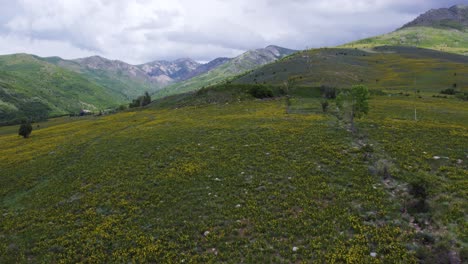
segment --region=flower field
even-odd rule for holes
[[[319,113],[319,103],[305,114],[287,114],[284,99],[246,101],[162,109],[152,108],[106,116],[43,124],[27,139],[20,138],[10,127],[0,128],[0,263],[7,263],[266,263],[417,263],[425,252],[427,257],[446,246],[442,254],[453,252],[459,258],[466,257],[467,234],[468,146],[468,108],[465,102],[450,99],[428,98],[413,102],[412,97],[392,97],[372,97],[370,115],[357,123],[361,135],[353,135],[337,123],[335,117]],[[427,185],[428,210],[413,212],[408,204],[413,199],[407,188],[414,178],[422,179]],[[386,180],[370,169],[380,158],[390,161],[391,180]],[[415,103],[419,114],[419,121],[412,120]],[[364,144],[372,144],[373,151],[364,150]],[[428,242],[420,236],[435,238]]]

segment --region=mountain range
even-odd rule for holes
[[[155,61],[139,65],[133,65],[117,60],[110,60],[99,56],[95,56],[72,60],[67,60],[57,57],[42,58],[37,56],[26,54],[17,54],[0,56],[0,124],[16,123],[24,119],[40,120],[52,116],[58,116],[78,112],[82,109],[96,111],[126,103],[146,92],[153,93],[171,84],[182,82],[207,74],[217,81],[222,79],[270,62],[290,54],[295,51],[270,45],[268,48],[249,51],[235,58],[219,58],[204,64],[186,58],[173,61]]]
[[[331,78],[331,83],[342,85],[347,81],[363,79],[356,72],[356,67],[341,66],[348,64],[351,57],[337,56],[341,54],[354,54],[349,49],[363,50],[367,53],[380,46],[407,46],[424,48],[464,55],[468,54],[468,7],[464,5],[458,5],[448,8],[430,10],[393,32],[379,36],[349,43],[338,47],[345,50],[335,50],[331,53],[320,50],[307,53],[313,56],[332,56],[334,51],[338,55],[328,61],[335,64],[326,67],[340,68],[334,71],[342,74],[336,78],[322,68],[317,68],[314,75],[299,73],[310,66],[302,63],[295,64],[289,70],[287,63],[289,56],[297,51],[276,46],[269,46],[265,48],[248,51],[235,58],[218,58],[206,63],[200,63],[188,58],[184,58],[171,61],[155,61],[139,65],[133,65],[117,60],[111,60],[97,56],[72,60],[67,60],[57,57],[42,58],[34,55],[19,54],[0,56],[0,123],[14,123],[26,118],[37,120],[77,112],[81,109],[96,111],[126,103],[146,92],[151,93],[154,99],[174,94],[192,91],[232,79],[248,80],[259,83],[277,83],[285,73],[284,69],[314,79],[309,82],[314,84],[329,83],[324,79]],[[268,72],[273,66],[275,74],[274,79],[259,74]],[[360,70],[367,73],[376,70],[368,65]],[[292,58],[297,59],[307,55],[301,54]],[[393,49],[397,54],[404,49]],[[281,64],[269,65],[277,61]],[[353,76],[346,79],[340,76]],[[435,57],[445,57],[439,54]],[[323,62],[316,65],[324,65]],[[406,52],[403,57],[408,56]]]

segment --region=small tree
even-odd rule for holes
[[[146,93],[142,96],[137,97],[139,98],[133,100],[132,103],[129,104],[129,108],[140,107],[146,106],[147,105],[151,103],[151,97],[148,92],[144,92]]]
[[[354,118],[360,118],[364,115],[368,113],[369,109],[369,105],[368,103],[370,96],[369,92],[367,87],[363,85],[353,85],[351,90],[343,91],[338,95],[336,102],[338,108],[342,111],[344,115],[349,117],[350,122],[351,126],[351,130],[354,132],[355,131],[354,122]]]
[[[143,107],[144,106],[147,105],[151,103],[151,97],[148,92],[145,92],[145,94],[142,99],[141,101],[143,102],[141,103]]]
[[[30,122],[26,122],[22,124],[21,123],[18,134],[21,136],[25,137],[23,138],[28,138],[31,133],[33,129],[31,124]]]

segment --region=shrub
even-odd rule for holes
[[[142,107],[147,105],[151,103],[151,96],[147,93],[149,92],[145,92],[145,95],[141,96],[136,99],[133,100],[132,103],[129,104],[129,108]]]
[[[25,137],[23,138],[28,138],[30,135],[33,129],[31,124],[30,122],[26,122],[22,124],[21,123],[18,134],[21,136]]]
[[[440,92],[441,94],[454,95],[456,93],[455,89],[451,88],[450,88],[443,90]]]
[[[464,101],[468,101],[468,93],[459,93],[455,95],[455,97]]]
[[[325,114],[328,110],[329,104],[330,103],[326,100],[324,100],[321,102],[322,110]]]
[[[337,95],[337,89],[333,87],[323,86],[321,86],[320,89],[322,96],[327,99],[335,99]]]
[[[269,98],[273,97],[273,91],[269,87],[258,85],[254,85],[249,91],[249,92],[253,97],[261,99],[264,98]]]

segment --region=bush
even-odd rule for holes
[[[328,110],[329,104],[329,102],[327,100],[325,100],[321,102],[322,110],[325,114]]]
[[[147,105],[151,103],[151,96],[147,93],[149,92],[145,92],[145,95],[141,96],[136,99],[133,100],[132,103],[129,104],[129,108],[142,107]]]
[[[269,87],[258,85],[254,86],[249,90],[249,92],[253,97],[261,99],[264,98],[269,98],[273,97],[273,91]]]
[[[455,95],[455,97],[464,101],[468,101],[468,93],[459,93]]]
[[[455,89],[451,88],[449,88],[444,90],[443,90],[439,93],[443,94],[452,95],[456,94],[456,93]]]
[[[322,98],[323,97],[327,99],[335,99],[337,96],[337,89],[333,87],[323,86],[322,87],[321,85],[320,90],[322,94]]]
[[[23,138],[28,138],[30,135],[33,129],[31,124],[30,122],[26,122],[26,123],[21,124],[18,134],[21,136],[25,137]]]

